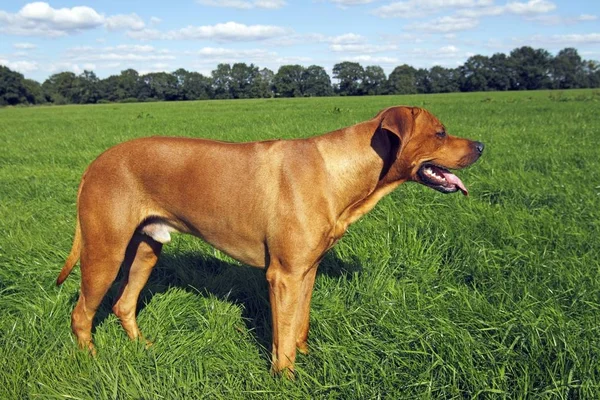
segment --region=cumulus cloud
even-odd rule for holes
[[[598,17],[594,15],[586,14],[581,14],[583,15],[575,16],[547,15],[541,15],[527,18],[528,20],[541,23],[545,25],[571,25],[583,22],[595,21]]]
[[[163,62],[177,59],[168,49],[156,49],[155,47],[147,45],[120,45],[118,46],[101,47],[83,46],[79,46],[68,49],[66,57],[70,65],[82,63],[96,63],[100,62],[105,63],[142,62]]]
[[[276,53],[261,49],[239,49],[223,48],[206,47],[191,53],[201,57],[203,61],[216,62],[214,61],[223,62],[234,62],[248,60],[250,61],[263,60],[276,56]]]
[[[452,16],[445,16],[426,23],[417,23],[406,26],[407,29],[419,31],[425,31],[433,33],[446,33],[462,31],[472,29],[478,26],[479,20],[473,18]]]
[[[398,47],[395,45],[372,45],[365,43],[354,43],[350,44],[334,44],[330,45],[330,49],[335,52],[356,53],[378,53],[397,50]]]
[[[377,0],[328,0],[332,3],[335,4],[339,7],[344,9],[350,7],[350,6],[354,6],[372,3],[373,2]]]
[[[531,0],[527,2],[509,2],[502,6],[496,6],[484,7],[476,9],[458,10],[457,15],[474,18],[485,16],[495,16],[505,14],[510,14],[527,16],[546,13],[552,11],[557,8],[555,4],[545,0]]]
[[[493,0],[409,0],[405,1],[395,2],[378,8],[373,10],[373,14],[383,18],[413,18],[422,17],[436,13],[444,9],[450,8],[455,9],[483,7],[493,5]]]
[[[565,34],[544,36],[540,35],[533,36],[531,40],[542,44],[549,45],[571,46],[580,45],[596,44],[600,44],[600,33],[588,33],[586,34]]]
[[[85,70],[91,70],[96,69],[96,65],[89,63],[81,64],[66,62],[58,62],[50,65],[48,68],[51,73],[55,73],[67,71],[72,72],[78,75],[82,73]]]
[[[104,24],[107,29],[112,31],[117,30],[132,30],[136,31],[144,29],[145,24],[141,17],[134,13],[127,15],[123,15],[123,14],[111,16],[106,19]]]
[[[36,48],[38,47],[34,44],[30,43],[14,43],[13,46],[14,48],[24,50],[31,50]]]
[[[539,15],[555,10],[556,5],[546,0],[531,0],[527,2],[512,1],[500,6],[494,5],[492,0],[426,0],[422,1],[410,0],[405,2],[394,3],[376,10],[376,14],[381,12],[381,16],[394,17],[416,17],[438,12],[440,8],[459,8],[453,15],[439,17],[430,21],[411,24],[405,27],[412,30],[446,34],[473,29],[479,25],[479,18],[489,16],[497,16],[507,14],[520,15],[529,19],[545,17]],[[389,7],[385,12],[380,10]],[[400,13],[403,9],[405,13]]]
[[[140,30],[145,27],[145,23],[137,14],[105,16],[90,7],[84,6],[77,6],[70,8],[54,8],[45,2],[33,2],[25,5],[17,13],[10,13],[0,10],[0,32],[11,35],[30,36],[59,37],[87,30],[98,28],[103,26],[110,30]]]
[[[448,46],[443,46],[439,48],[431,49],[426,49],[418,48],[411,51],[411,54],[421,57],[442,59],[447,58],[455,57],[460,54],[460,49],[453,45],[446,45]]]
[[[154,40],[158,39],[169,40],[212,40],[224,42],[249,41],[265,40],[270,38],[274,38],[288,34],[288,30],[282,27],[270,25],[249,25],[233,22],[227,22],[214,25],[200,26],[190,26],[176,30],[163,32],[153,29],[144,29],[136,32],[130,31],[127,35],[133,38],[143,40]]]
[[[507,3],[504,7],[508,13],[519,14],[536,14],[550,12],[556,8],[555,4],[545,0],[530,0],[528,3],[512,2]]]
[[[331,37],[325,40],[332,42],[330,43],[334,44],[351,44],[364,43],[367,39],[363,36],[358,34],[352,33],[348,33],[337,36]]]
[[[0,58],[0,65],[3,65],[14,71],[20,72],[20,73],[24,74],[39,70],[39,66],[36,62],[28,61],[11,61],[7,59]]]
[[[104,22],[104,18],[93,9],[86,6],[78,6],[71,8],[54,9],[48,3],[42,2],[35,2],[27,4],[19,11],[18,15],[26,20],[38,22],[44,24],[49,24],[57,29],[66,31],[71,30],[92,28],[100,25]]]
[[[266,9],[277,9],[281,8],[287,4],[284,0],[215,0],[196,0],[199,4],[208,6],[228,8],[247,9],[259,8]]]
[[[362,63],[373,63],[394,65],[399,63],[398,58],[385,56],[357,55],[359,56],[343,57],[343,61],[350,61]]]

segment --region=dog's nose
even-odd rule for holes
[[[475,142],[475,146],[476,150],[480,153],[482,153],[484,149],[484,144],[480,142]]]

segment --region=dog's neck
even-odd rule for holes
[[[332,205],[336,211],[338,220],[336,228],[340,235],[354,222],[373,208],[381,198],[397,187],[403,180],[390,179],[386,175],[390,170],[392,145],[386,135],[379,130],[379,121],[374,119],[353,126],[328,133],[312,139],[321,153],[331,185],[331,190],[335,191],[336,204]]]

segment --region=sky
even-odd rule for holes
[[[208,75],[220,63],[246,62],[276,71],[282,64],[321,65],[330,73],[334,64],[344,61],[355,61],[364,66],[380,65],[388,75],[397,65],[408,64],[422,69],[436,65],[456,67],[475,54],[509,53],[513,49],[525,45],[548,50],[553,54],[566,47],[575,47],[584,59],[600,60],[600,0],[305,0],[126,0],[84,1],[50,0],[43,2],[0,0],[0,63],[40,82],[56,72],[71,71],[79,74],[85,70],[93,70],[101,79],[132,67],[141,73],[165,71],[171,72],[181,67]]]

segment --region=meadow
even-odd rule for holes
[[[396,96],[250,100],[37,107],[0,109],[0,399],[164,399],[219,398],[234,399],[293,398],[362,399],[465,398],[600,399],[600,109],[600,91],[581,90]],[[471,195],[445,195],[414,183],[403,184],[353,227],[320,264],[311,310],[310,353],[297,359],[297,377],[294,382],[270,376],[270,315],[264,271],[241,265],[192,236],[173,235],[142,294],[138,319],[142,332],[155,343],[150,349],[128,339],[110,308],[117,292],[113,287],[95,320],[96,358],[78,350],[70,329],[70,313],[78,296],[79,268],[57,289],[54,281],[72,245],[77,185],[86,166],[106,148],[130,138],[154,135],[205,137],[232,141],[308,137],[372,118],[381,108],[400,104],[423,106],[440,118],[450,133],[482,141],[487,146],[479,162],[458,173]]]

